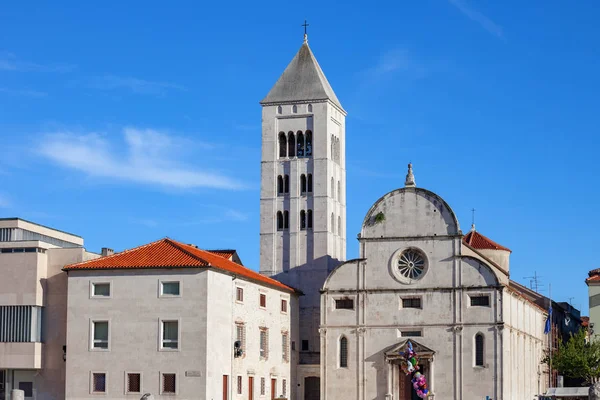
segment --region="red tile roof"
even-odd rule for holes
[[[285,285],[278,281],[251,270],[215,253],[199,249],[195,247],[166,238],[157,241],[105,257],[65,266],[63,270],[67,271],[76,270],[121,269],[173,268],[194,268],[205,267],[219,269],[235,275],[247,278],[253,281],[288,291],[295,291],[294,289]]]
[[[582,324],[580,324],[584,327],[588,327],[589,325],[589,317],[585,316],[582,316],[581,318],[582,320]]]
[[[495,242],[474,230],[471,230],[468,234],[463,237],[463,241],[470,246],[476,249],[485,250],[489,249],[494,250],[502,250],[512,252],[511,250]]]
[[[586,283],[593,282],[600,282],[600,269],[596,269],[589,271],[587,279],[586,277]]]
[[[236,251],[234,250],[207,250],[205,251],[216,254],[220,256],[228,259],[232,257]]]

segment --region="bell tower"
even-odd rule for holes
[[[262,137],[260,221],[260,272],[298,289],[305,293],[300,298],[300,335],[296,348],[300,353],[300,367],[319,366],[320,338],[318,331],[320,320],[320,289],[329,273],[346,256],[346,219],[345,112],[319,65],[310,48],[305,34],[304,43],[268,94],[262,101]]]

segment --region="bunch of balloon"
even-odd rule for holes
[[[426,398],[428,395],[429,391],[427,387],[427,383],[425,377],[425,376],[418,372],[417,371],[414,375],[412,380],[413,386],[417,394],[420,398]]]
[[[409,340],[407,343],[406,349],[403,354],[405,360],[401,365],[402,370],[406,375],[410,375],[414,372],[419,370],[418,361],[418,355],[414,352],[412,344]]]

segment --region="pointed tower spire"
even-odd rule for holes
[[[405,187],[416,187],[415,180],[412,168],[412,163],[409,163],[408,166],[408,172],[406,176],[405,185]]]

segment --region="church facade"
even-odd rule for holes
[[[410,165],[405,186],[380,198],[367,213],[359,235],[359,259],[346,261],[346,229],[345,112],[309,47],[305,36],[303,45],[261,104],[263,108],[261,181],[260,272],[303,292],[299,299],[298,364],[294,366],[295,384],[291,396],[299,400],[338,399],[416,399],[402,355],[410,345],[419,356],[419,371],[426,379],[429,398],[452,399],[531,399],[546,389],[545,369],[540,363],[547,340],[543,332],[546,312],[521,293],[520,287],[509,279],[509,250],[475,231],[463,235],[454,212],[439,195],[416,186]]]

